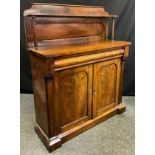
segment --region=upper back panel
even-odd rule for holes
[[[68,5],[48,4],[33,4],[31,8],[24,11],[25,29],[27,41],[27,44],[29,48],[45,48],[65,45],[66,44],[88,43],[101,40],[105,40],[107,39],[108,31],[108,20],[109,14],[105,11],[103,7],[99,7],[75,5]]]

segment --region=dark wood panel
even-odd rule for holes
[[[86,117],[90,117],[91,116],[91,112],[90,110],[91,106],[90,97],[89,99],[91,88],[91,76],[92,68],[88,65],[89,66],[85,66],[71,69],[57,72],[56,73],[55,77],[56,77],[55,81],[56,81],[57,101],[57,105],[59,105],[61,110],[61,114],[60,125],[62,128],[67,125],[78,124],[77,122],[82,122],[83,119],[87,120]]]
[[[109,64],[111,65],[106,65],[99,68],[100,69],[96,72],[98,72],[97,78],[99,85],[98,83],[98,88],[96,93],[98,99],[97,106],[97,111],[99,111],[103,109],[116,101],[114,101],[115,96],[116,82],[116,74],[117,66],[114,64]]]
[[[97,23],[93,24],[81,23],[55,23],[51,24],[39,24],[35,26],[36,37],[37,41],[42,40],[47,40],[63,38],[71,38],[88,36],[95,35],[103,35],[105,30],[105,26],[102,24]]]
[[[120,59],[116,59],[107,61],[103,62],[97,63],[94,65],[94,89],[93,91],[94,101],[93,103],[95,107],[94,113],[94,117],[108,110],[117,104],[118,104],[118,97],[120,80]]]

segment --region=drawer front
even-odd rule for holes
[[[123,56],[124,52],[123,48],[118,50],[108,51],[103,52],[102,50],[100,53],[92,54],[81,56],[74,57],[70,58],[66,58],[58,60],[55,61],[55,71],[63,70],[65,69],[81,66],[94,63],[103,61],[113,59],[115,59]]]
[[[55,78],[56,98],[56,103],[57,107],[59,107],[60,116],[59,121],[59,125],[61,129],[61,132],[65,131],[82,123],[86,121],[90,118],[91,118],[91,114],[92,108],[91,110],[92,96],[92,66],[90,65],[86,65],[88,66],[84,66],[56,72],[55,74]]]
[[[93,97],[93,116],[95,117],[103,113],[117,105],[118,103],[119,88],[120,82],[120,70],[121,60],[119,59],[113,59],[115,60],[111,60],[98,63],[94,64],[94,74]]]

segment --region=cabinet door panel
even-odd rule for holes
[[[87,120],[91,117],[91,107],[92,79],[92,66],[90,65],[86,65],[88,66],[79,67],[61,71],[56,72],[56,92],[57,90],[56,102],[60,109],[60,117],[59,121],[62,132],[81,123]]]
[[[119,81],[120,83],[120,59],[113,59],[115,60],[111,60],[98,63],[94,64],[94,81],[93,100],[93,115],[94,117],[101,114],[102,113],[117,105],[118,103]]]

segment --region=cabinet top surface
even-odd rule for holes
[[[102,51],[116,49],[131,45],[131,43],[130,42],[122,41],[99,41],[101,42],[97,42],[89,44],[71,45],[67,45],[59,47],[46,49],[29,49],[29,51],[34,53],[39,56],[48,58],[55,57],[65,56],[69,55],[80,54],[88,54],[100,50],[104,50]]]

